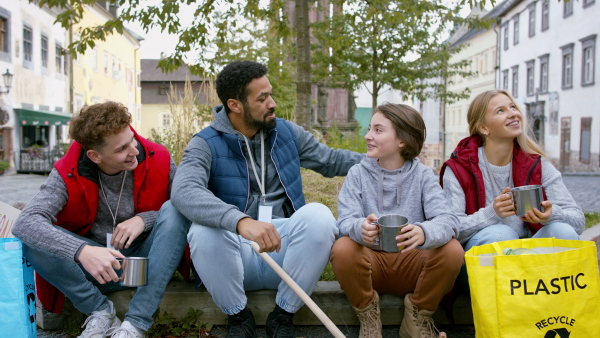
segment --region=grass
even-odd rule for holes
[[[585,227],[586,229],[591,227],[595,225],[600,223],[600,213],[584,213],[585,217],[585,222],[586,220]]]
[[[302,169],[301,173],[302,177],[304,194],[307,203],[316,202],[321,203],[327,206],[337,218],[337,207],[338,195],[344,181],[344,177],[325,178],[322,175],[311,170]],[[334,281],[336,280],[330,263],[328,263],[320,278],[321,281]]]

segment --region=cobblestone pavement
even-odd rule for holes
[[[585,176],[563,175],[563,180],[569,191],[577,203],[583,210],[585,212],[600,212],[600,176]]]
[[[38,192],[39,188],[46,180],[46,176],[34,175],[8,174],[0,177],[0,201],[4,202],[10,205],[17,202],[27,203]],[[568,189],[576,201],[582,208],[586,212],[600,212],[600,176],[594,176],[564,175],[563,180]],[[296,333],[298,337],[314,338],[331,337],[331,335],[324,326],[299,326]],[[449,326],[441,327],[450,337],[457,338],[471,338],[475,337],[473,326],[467,325],[461,325],[459,326]],[[67,338],[69,336],[59,331],[47,331],[38,329],[38,337],[47,338]],[[358,337],[358,326],[340,327],[340,330],[348,337]],[[383,337],[386,338],[397,337],[398,333],[398,326],[385,326]],[[218,337],[226,337],[226,327],[215,327],[213,331],[214,335]],[[257,331],[258,337],[266,337],[263,327],[259,327]]]

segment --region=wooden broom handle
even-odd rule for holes
[[[328,317],[306,293],[267,253],[261,252],[259,246],[255,241],[251,241],[252,248],[282,279],[300,298],[336,338],[345,338],[345,336],[338,328]]]

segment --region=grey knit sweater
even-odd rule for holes
[[[67,203],[68,195],[65,183],[57,171],[53,169],[50,174],[47,181],[42,185],[39,193],[29,202],[15,222],[13,229],[13,235],[28,245],[36,249],[47,252],[53,255],[73,260],[86,242],[52,224],[57,221],[56,216]],[[158,211],[152,211],[136,214],[134,207],[133,194],[133,172],[127,172],[116,219],[116,225],[135,216],[141,216],[145,224],[145,231],[136,240],[143,240],[150,231],[154,225]],[[98,186],[99,190],[97,217],[87,237],[102,245],[106,245],[106,234],[113,232],[112,217],[103,194]],[[99,171],[105,193],[113,214],[116,210],[124,172],[110,176]],[[176,170],[175,162],[171,159],[169,179],[171,183]]]
[[[493,191],[493,185],[484,161],[479,160],[479,167],[483,175],[486,199],[486,206],[478,211],[470,215],[465,214],[466,206],[465,195],[458,180],[449,166],[446,168],[443,178],[443,183],[445,195],[453,210],[460,220],[460,233],[459,240],[463,245],[480,230],[490,225],[504,223],[511,227],[521,237],[529,237],[529,232],[522,220],[516,216],[510,216],[503,220],[495,212],[493,208],[493,202],[498,193]],[[542,183],[548,200],[552,202],[552,214],[548,223],[558,221],[570,224],[579,235],[583,232],[585,224],[585,218],[581,208],[576,204],[563,182],[561,174],[551,163],[542,157]],[[501,190],[510,186],[509,178],[512,168],[511,164],[504,166],[496,166],[489,164],[497,186]],[[483,154],[483,147],[479,147],[478,155],[481,160]]]

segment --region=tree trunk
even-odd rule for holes
[[[372,82],[372,89],[371,94],[372,92],[372,113],[374,113],[378,105],[377,106],[378,93],[379,89],[379,85],[376,81]]]
[[[311,63],[310,46],[309,23],[309,7],[308,0],[296,0],[295,16],[297,43],[297,87],[296,122],[306,130],[310,131],[312,128],[313,118],[310,105],[311,99]]]

